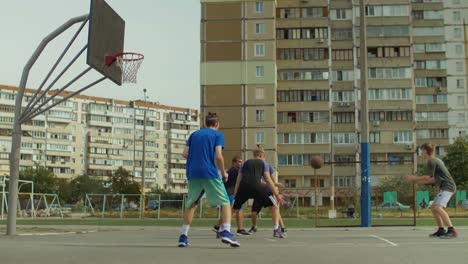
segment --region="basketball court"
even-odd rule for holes
[[[189,233],[190,247],[180,249],[176,246],[180,228],[166,227],[69,227],[65,228],[74,232],[20,235],[15,237],[0,236],[0,254],[3,263],[45,263],[49,264],[68,263],[162,263],[166,264],[179,263],[275,263],[377,263],[381,264],[400,263],[410,263],[439,264],[449,261],[453,263],[465,263],[468,243],[468,228],[459,229],[459,238],[448,240],[429,238],[428,234],[434,231],[432,227],[339,228],[299,229],[289,229],[288,238],[282,239],[273,238],[271,230],[266,228],[261,229],[255,234],[249,237],[237,237],[241,243],[241,248],[231,248],[217,240],[213,232],[207,228],[192,228]]]

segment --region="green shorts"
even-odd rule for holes
[[[230,205],[230,200],[223,183],[220,178],[216,179],[192,179],[188,181],[188,197],[186,203],[186,207],[189,208],[194,204],[198,204],[199,201],[205,193],[211,206]]]

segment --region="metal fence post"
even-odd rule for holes
[[[123,219],[124,201],[124,196],[126,195],[122,194],[121,196],[121,200],[120,213],[120,219]]]
[[[102,212],[101,214],[102,216],[103,219],[104,217],[106,206],[106,194],[104,194],[103,201]]]

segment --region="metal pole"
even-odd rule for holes
[[[370,197],[371,193],[370,176],[370,150],[368,140],[369,129],[368,126],[368,116],[367,71],[367,35],[365,5],[365,0],[360,0],[360,64],[361,86],[361,227],[371,227],[371,201]]]
[[[160,212],[161,200],[161,196],[162,195],[158,194],[158,208],[157,215],[157,219],[160,219]]]
[[[31,192],[32,196],[32,210],[33,218],[34,218],[36,213],[34,201],[34,182],[32,182]]]
[[[6,234],[10,236],[16,235],[16,218],[17,220],[16,210],[18,203],[18,189],[19,167],[20,161],[21,135],[21,123],[19,122],[22,112],[22,103],[29,72],[32,67],[48,43],[53,39],[62,33],[74,24],[88,19],[88,14],[77,17],[71,19],[58,28],[43,39],[33,54],[24,67],[20,83],[16,97],[15,110],[15,114],[12,132],[12,146],[10,156],[10,171],[9,194],[9,200],[8,207],[10,212],[8,215],[7,226],[7,230]]]
[[[123,219],[124,201],[124,194],[121,195],[121,199],[120,214],[120,219]]]
[[[140,213],[140,218],[144,218],[145,216],[145,164],[146,158],[145,160],[146,150],[146,125],[147,119],[146,121],[147,112],[147,108],[146,110],[147,105],[146,96],[147,89],[143,89],[144,95],[144,103],[145,103],[144,107],[143,128],[143,146],[142,167],[141,187],[142,193],[142,200],[140,204],[141,208]]]
[[[103,197],[103,201],[102,212],[101,217],[104,218],[105,209],[106,205],[106,194],[104,194]]]
[[[2,176],[2,200],[1,217],[2,221],[4,219],[4,215],[5,199],[5,184],[6,184],[5,180],[5,176]]]
[[[331,178],[330,202],[331,206],[331,210],[335,210],[335,203],[334,199],[335,187],[335,181],[334,183],[335,177],[335,172],[334,153],[334,140],[333,136],[334,130],[333,119],[333,105],[330,109],[331,114],[330,119],[331,119],[330,126],[331,135],[330,136],[330,155],[331,155],[330,159],[332,163],[330,168]]]
[[[314,169],[314,196],[315,214],[315,227],[319,226],[318,225],[318,178],[316,169]]]

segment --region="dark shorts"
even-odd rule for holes
[[[233,209],[237,210],[241,209],[243,204],[249,199],[254,199],[254,205],[256,201],[257,203],[256,207],[262,208],[265,207],[270,207],[276,205],[276,201],[273,196],[273,195],[267,187],[261,186],[252,187],[248,186],[242,186],[241,184],[238,191],[233,205]]]
[[[256,212],[258,215],[262,209],[262,208],[267,207],[272,205],[266,205],[265,207],[265,201],[257,200],[259,199],[254,199],[251,209],[251,212]],[[274,196],[272,192],[269,192],[268,195],[274,199]]]

